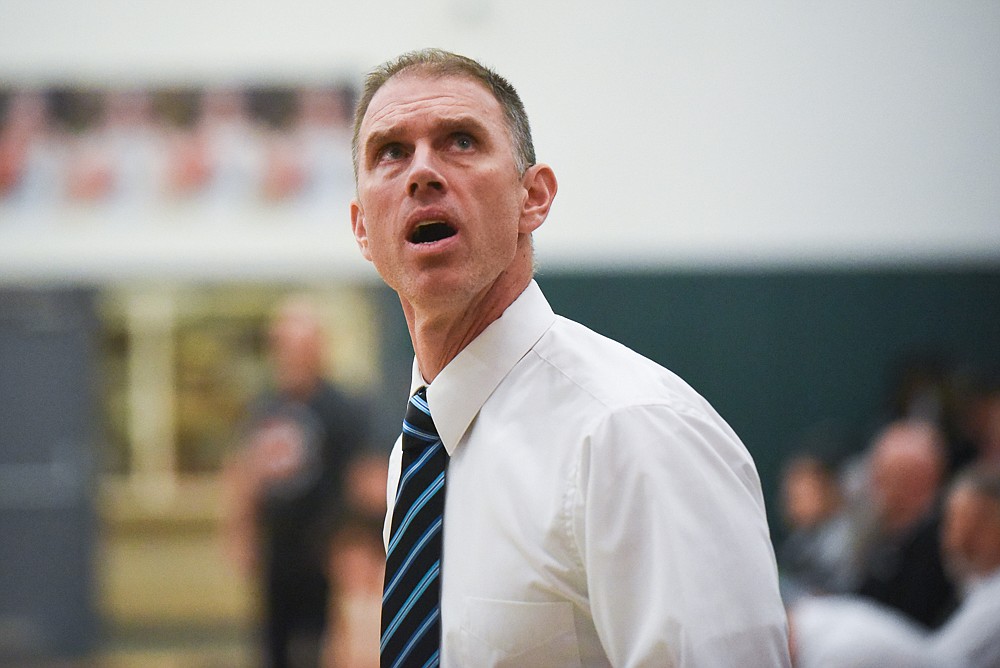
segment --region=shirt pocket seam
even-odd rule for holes
[[[462,633],[467,639],[483,645],[512,659],[548,645],[558,638],[571,634],[575,642],[576,633],[571,604],[563,601],[529,602],[468,597],[465,602],[465,610],[460,628]],[[519,631],[530,630],[534,631],[529,641],[517,643],[513,641],[521,637]]]

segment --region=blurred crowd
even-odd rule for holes
[[[231,209],[242,205],[301,204],[318,210],[349,195],[354,180],[350,160],[350,117],[354,92],[347,86],[221,87],[132,89],[101,88],[0,88],[0,207],[11,221],[21,212],[32,225],[44,221],[37,215],[59,207],[96,207],[104,214],[134,214],[185,203],[210,211],[213,205]]]
[[[788,609],[794,659],[799,668],[826,666],[964,667],[1000,667],[1000,376],[968,373],[961,380],[945,365],[924,360],[903,367],[882,420],[862,444],[860,455],[837,431],[822,425],[803,438],[783,469],[781,496],[785,535],[776,548],[784,598]]]

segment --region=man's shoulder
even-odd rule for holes
[[[701,407],[705,402],[685,381],[664,366],[621,343],[568,318],[557,316],[555,322],[532,351],[554,371],[562,375],[580,391],[588,393],[610,409],[642,404],[668,404],[679,409]]]

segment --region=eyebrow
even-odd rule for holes
[[[446,133],[450,133],[458,131],[467,131],[479,137],[483,137],[488,134],[486,126],[478,117],[472,115],[465,114],[453,117],[446,117],[441,121],[440,126]]]

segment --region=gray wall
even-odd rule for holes
[[[97,632],[94,592],[93,556],[96,537],[96,519],[93,506],[94,484],[95,374],[95,325],[92,294],[85,290],[0,289],[0,665],[22,665],[18,661],[46,657],[81,657],[95,644]]]

